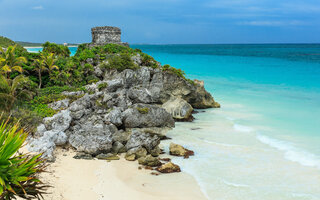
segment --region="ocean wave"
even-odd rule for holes
[[[311,194],[301,193],[293,193],[292,192],[291,197],[297,198],[295,197],[299,198],[303,198],[306,199],[304,198],[313,199],[317,199],[317,197]]]
[[[254,129],[250,127],[238,124],[234,124],[233,126],[234,130],[241,132],[252,132]]]
[[[206,139],[201,139],[201,141],[206,143],[213,144],[218,146],[229,147],[235,147],[240,148],[238,147],[242,148],[245,146],[243,146],[234,144],[220,143],[212,141],[204,140]]]
[[[291,161],[296,162],[304,166],[315,167],[319,169],[320,169],[320,158],[317,156],[311,153],[301,149],[296,148],[294,145],[288,142],[279,140],[262,135],[257,135],[257,139],[261,142],[279,150],[285,152],[285,155],[284,153],[286,159]]]
[[[235,119],[231,117],[227,116],[225,118],[230,121],[234,121]]]
[[[241,187],[249,188],[251,186],[244,184],[240,184],[227,181],[223,179],[221,179],[223,183],[229,186],[236,187],[238,188]]]

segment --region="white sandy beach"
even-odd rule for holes
[[[157,176],[149,174],[153,171],[143,169],[139,170],[137,161],[133,162],[126,161],[123,157],[117,161],[113,161],[109,162],[101,160],[77,160],[73,158],[76,152],[63,150],[59,149],[56,161],[48,167],[48,173],[44,173],[41,180],[46,183],[52,186],[44,197],[47,200],[125,200],[129,199],[133,200],[137,199],[142,200],[160,200],[164,199],[169,200],[196,200],[206,199],[193,177],[185,173],[163,174]]]

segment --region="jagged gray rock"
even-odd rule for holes
[[[69,105],[70,100],[68,99],[65,99],[55,102],[52,103],[47,106],[51,108],[53,109],[56,110],[66,109]]]
[[[28,144],[27,148],[31,151],[42,153],[43,153],[43,157],[48,158],[46,159],[50,161],[54,161],[54,159],[53,152],[56,147],[56,145],[62,145],[66,144],[67,140],[67,138],[66,134],[62,131],[55,131],[51,130],[49,131],[45,131],[42,135],[42,136],[38,138],[34,138],[30,139]]]
[[[122,113],[120,108],[115,107],[114,109],[107,114],[106,113],[105,120],[109,122],[110,122],[115,125],[117,126],[121,126],[122,124],[122,120],[123,118]]]
[[[124,153],[126,150],[124,145],[120,142],[116,141],[115,143],[114,141],[112,148],[112,152],[117,154],[118,153]]]
[[[131,108],[129,108],[123,112],[123,119],[125,127],[129,128],[133,128],[138,127],[136,128],[151,127],[174,127],[174,121],[171,115],[164,109],[156,105],[142,104],[136,104]]]
[[[67,130],[70,126],[71,121],[72,119],[70,115],[70,111],[68,110],[63,110],[51,117],[44,118],[43,122],[47,130],[63,131]]]
[[[149,153],[160,144],[160,139],[157,135],[153,135],[148,133],[138,132],[140,131],[134,131],[131,135],[126,145],[126,149],[129,150],[136,147],[144,147],[148,152]]]
[[[83,124],[78,124],[78,125],[69,136],[69,143],[79,151],[82,151],[91,154],[96,155],[102,152],[107,153],[107,152],[111,152],[112,148],[112,137],[115,132],[117,132],[117,128],[113,125],[106,125],[102,122],[98,123],[94,123],[93,121],[88,121]]]

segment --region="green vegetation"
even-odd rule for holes
[[[39,81],[39,88],[41,88],[42,82],[42,73],[46,71],[50,72],[55,69],[59,70],[59,67],[55,65],[56,60],[53,53],[47,53],[43,52],[42,54],[41,52],[41,59],[35,59],[34,63],[35,69],[38,73]]]
[[[134,70],[139,68],[131,59],[131,58],[128,54],[122,53],[120,55],[116,55],[112,57],[108,60],[108,63],[103,65],[102,67],[106,69],[115,69],[119,71],[122,71],[126,69],[132,69]]]
[[[22,73],[22,64],[26,63],[27,61],[25,57],[19,57],[15,56],[16,45],[14,46],[9,46],[5,52],[1,47],[0,50],[0,73],[3,74],[7,75],[13,71],[17,71],[21,73]]]
[[[171,73],[177,75],[177,76],[182,78],[188,82],[189,84],[194,85],[195,85],[194,81],[186,78],[185,76],[185,72],[180,69],[175,68],[167,64],[163,66],[162,67],[162,71],[167,71],[165,72]]]
[[[185,72],[180,69],[175,69],[177,68],[172,67],[169,65],[164,65],[162,68],[163,71],[167,71],[167,72],[175,74],[180,77],[183,78],[185,78]]]
[[[11,40],[8,38],[1,36],[0,37],[0,47],[5,48],[10,47],[8,46],[13,46],[17,45],[17,47],[23,49],[23,47],[15,42]]]
[[[1,36],[0,37],[0,47],[7,48],[7,47],[16,45],[16,43],[8,38]]]
[[[151,68],[156,68],[158,67],[157,63],[154,58],[149,55],[144,53],[140,53],[142,60],[142,66],[153,67]]]
[[[68,47],[66,46],[60,45],[53,43],[47,42],[42,45],[43,49],[43,52],[50,53],[54,54],[58,56],[69,57],[71,53]]]
[[[47,186],[44,186],[37,177],[38,174],[43,171],[44,167],[43,162],[40,158],[41,154],[33,156],[25,154],[18,153],[18,151],[22,146],[25,142],[28,135],[23,129],[19,129],[19,123],[12,126],[8,125],[8,119],[0,124],[0,199],[9,200],[14,199],[18,196],[27,199],[36,198],[40,199],[42,193]]]
[[[19,41],[15,41],[16,43],[24,47],[37,47],[42,46],[42,43],[38,43],[28,42]]]
[[[99,91],[100,91],[108,86],[108,84],[106,83],[102,83],[98,85],[98,87]]]
[[[19,52],[19,54],[28,52],[25,50],[27,49],[22,48],[24,47],[20,45],[13,41],[8,38],[1,36],[0,37],[0,49],[4,48],[8,48],[10,46],[15,46],[16,44],[16,53]]]
[[[0,104],[2,108],[6,111],[10,111],[17,100],[18,99],[23,100],[27,99],[31,99],[33,97],[33,93],[29,90],[30,88],[30,80],[26,77],[22,75],[17,76],[13,79],[8,79],[3,76],[0,75]]]
[[[135,108],[139,111],[139,113],[143,114],[147,114],[149,112],[149,108],[145,107],[144,108],[140,107]]]

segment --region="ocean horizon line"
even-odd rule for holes
[[[319,43],[162,43],[129,43],[129,45],[155,45],[159,46],[168,45],[205,45],[320,45],[320,41]],[[84,43],[73,43],[73,45],[66,45],[69,47],[76,47],[82,44],[86,44]],[[40,48],[43,46],[22,46],[25,48]],[[41,44],[40,42],[39,44]]]

